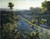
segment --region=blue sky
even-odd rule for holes
[[[31,7],[41,7],[41,2],[45,1],[43,0],[0,0],[0,8],[8,8],[8,4],[9,2],[13,2],[14,4],[14,8],[17,9],[29,9]]]

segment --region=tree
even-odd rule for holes
[[[30,7],[30,10],[34,11],[34,8],[32,7]]]
[[[8,7],[10,7],[11,12],[12,10],[14,6],[15,5],[11,2],[10,1]]]
[[[50,1],[46,1],[42,2],[42,8],[45,10],[50,11]]]
[[[50,25],[50,1],[45,1],[43,2],[42,3],[42,9],[45,9],[43,11],[44,13],[48,13],[47,20],[47,24]]]

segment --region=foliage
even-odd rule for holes
[[[12,2],[9,2],[9,6],[7,7],[10,7],[11,11],[13,9],[14,5]]]
[[[1,11],[2,14],[1,15],[2,19],[1,17],[1,31],[2,29],[1,33],[1,37],[2,35],[1,39],[10,39],[10,35],[13,35],[11,34],[10,34],[10,30],[13,34],[12,30],[15,28],[12,26],[16,26],[14,25],[14,21],[15,21],[17,16],[16,16],[14,12],[11,13],[10,11]],[[10,29],[11,26],[12,29]],[[14,16],[15,16],[15,17],[14,18]]]
[[[45,9],[50,10],[50,1],[45,1],[42,3],[42,7],[47,8]]]
[[[47,13],[50,14],[49,11],[50,13],[50,1],[46,1],[42,2],[42,7],[44,10],[45,12],[45,10],[49,12]]]
[[[35,36],[34,33],[31,35],[30,35],[29,39],[40,39],[40,37],[38,36],[40,36],[38,31],[37,30]]]
[[[50,17],[49,19],[50,15],[50,1],[46,1],[42,2],[42,8],[43,12],[41,13],[45,13],[43,14],[48,13],[47,20],[47,24],[50,25]],[[46,17],[46,16],[45,15],[45,17]]]

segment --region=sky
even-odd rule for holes
[[[31,7],[41,7],[41,3],[45,0],[0,0],[0,8],[8,8],[8,3],[10,2],[14,3],[14,7],[12,8],[17,9],[29,9]],[[50,0],[48,0],[48,1],[49,1]]]

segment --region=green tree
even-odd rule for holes
[[[11,2],[10,1],[8,7],[10,7],[11,12],[12,10],[14,6],[15,5]]]
[[[49,13],[50,9],[50,1],[45,1],[43,2],[42,3],[42,9],[47,10]]]
[[[47,20],[47,24],[49,24],[50,26],[50,17],[49,19],[50,15],[50,1],[48,1],[44,0],[46,1],[42,2],[42,9],[44,13],[48,13]]]

